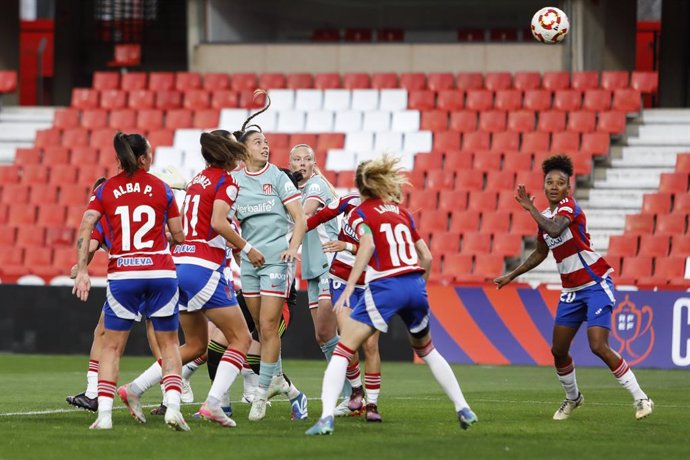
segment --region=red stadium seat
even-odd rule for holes
[[[607,260],[609,255],[626,257],[631,256],[636,256],[638,252],[638,248],[639,236],[636,234],[625,234],[621,235],[613,235],[609,237],[609,242],[607,254]]]
[[[90,129],[97,129],[107,127],[108,113],[106,110],[98,109],[90,109],[82,111],[81,124],[82,127]]]
[[[445,151],[452,150],[460,150],[460,133],[456,132],[449,131],[443,132],[434,133],[433,140],[433,150]]]
[[[677,172],[690,173],[690,153],[680,153],[676,155],[676,159],[675,170]]]
[[[584,98],[582,108],[583,110],[587,110],[595,112],[606,111],[611,109],[611,91],[600,89],[592,89],[584,91]]]
[[[300,144],[306,144],[312,147],[316,145],[317,141],[317,134],[301,133],[299,134],[291,134],[289,144],[291,147]]]
[[[602,71],[601,76],[601,88],[613,91],[619,89],[624,89],[628,88],[629,80],[629,75],[628,71]]]
[[[75,128],[80,126],[80,110],[76,109],[68,108],[66,109],[62,109],[56,110],[54,116],[53,125],[55,128],[66,129]]]
[[[455,79],[451,73],[429,73],[427,76],[427,86],[430,90],[437,91],[446,90],[450,90],[455,88]]]
[[[582,92],[578,90],[570,90],[566,89],[564,90],[558,90],[554,92],[553,109],[566,112],[578,110],[582,107]]]
[[[232,89],[238,92],[247,91],[254,91],[257,87],[257,75],[254,73],[237,73],[232,75],[231,80],[231,89]]]
[[[75,108],[82,109],[89,109],[98,108],[99,104],[99,93],[98,91],[86,88],[74,88],[72,91],[72,95],[71,106]]]
[[[230,108],[234,108],[239,107],[239,96],[238,92],[231,90],[225,90],[211,91],[211,108],[217,109]]]
[[[145,109],[149,109],[154,107],[155,103],[155,93],[151,91],[147,90],[134,90],[129,92],[128,103],[129,108],[138,110]]]
[[[78,172],[78,177],[77,182],[81,184],[88,183],[93,183],[97,178],[102,177],[106,175],[106,167],[96,164],[92,164],[90,165],[80,165]]]
[[[451,254],[459,252],[460,248],[460,243],[461,237],[459,232],[434,232],[431,236],[430,249],[433,254],[440,258],[442,254]]]
[[[569,113],[568,116],[567,130],[582,133],[587,133],[595,131],[596,115],[594,112],[584,111],[575,111]]]
[[[433,190],[451,190],[454,188],[455,172],[451,170],[446,170],[442,169],[440,170],[433,170],[427,171],[426,178],[426,189]]]
[[[458,41],[463,42],[485,42],[485,29],[479,29],[473,28],[471,29],[462,29],[458,30],[458,36],[457,34]]]
[[[477,90],[468,90],[466,97],[466,109],[473,110],[481,112],[493,109],[493,95],[492,91],[481,89]]]
[[[473,160],[473,154],[469,152],[458,151],[454,150],[447,150],[444,156],[444,168],[448,170],[458,171],[464,170],[468,170],[472,168]]]
[[[502,170],[500,171],[488,171],[486,181],[486,189],[489,190],[501,191],[502,190],[514,190],[515,186],[515,172],[508,170]]]
[[[219,123],[220,111],[213,109],[203,109],[194,111],[192,127],[199,129],[210,129],[218,127]]]
[[[463,138],[462,150],[470,152],[475,152],[483,150],[489,150],[490,146],[490,133],[482,131],[478,131],[476,132],[472,132],[464,133]]]
[[[642,107],[641,93],[633,89],[619,89],[614,91],[612,109],[617,111],[629,113],[636,113],[640,111]]]
[[[471,72],[459,72],[456,77],[456,88],[466,91],[472,89],[484,89],[484,77],[481,73]]]
[[[148,83],[148,74],[145,72],[130,72],[122,74],[121,80],[121,89],[129,92],[137,90],[143,90],[147,89]]]
[[[65,217],[65,207],[62,205],[51,204],[49,205],[43,205],[39,206],[38,211],[38,215],[36,223],[42,226],[57,226],[61,225],[64,221]]]
[[[205,90],[197,89],[191,89],[184,92],[183,107],[192,110],[198,110],[207,109],[210,104],[210,99],[209,92]]]
[[[26,247],[24,250],[24,265],[28,267],[33,271],[37,268],[42,267],[50,267],[52,260],[52,248],[32,247]]]
[[[514,89],[504,89],[496,91],[494,105],[495,110],[509,111],[516,111],[522,109],[522,91]]]
[[[532,171],[532,158],[530,154],[520,153],[512,153],[510,154],[504,154],[503,164],[502,169],[508,171],[515,172]]]
[[[168,110],[165,119],[165,128],[173,130],[180,129],[188,128],[192,127],[192,111],[185,109],[176,109],[172,110]]]
[[[286,87],[292,89],[309,89],[314,87],[314,76],[310,73],[292,73],[286,75]]]
[[[343,88],[348,89],[366,89],[371,88],[371,80],[369,74],[365,73],[347,73],[343,75]]]
[[[340,41],[340,31],[337,29],[315,29],[312,33],[311,42],[336,42]]]
[[[655,258],[654,277],[658,279],[662,282],[671,280],[675,278],[684,278],[686,265],[686,258],[677,256],[672,256],[668,257],[664,256]]]
[[[491,151],[495,152],[518,151],[520,143],[520,137],[519,133],[510,131],[503,132],[496,132],[492,134]]]
[[[76,183],[78,167],[73,165],[65,164],[61,164],[59,165],[55,165],[50,168],[50,174],[49,183],[57,185],[68,183]]]
[[[668,256],[670,248],[670,235],[660,235],[657,234],[653,235],[640,235],[640,243],[638,255],[640,256],[663,257]]]
[[[657,92],[658,88],[658,72],[633,71],[631,75],[630,84],[631,88],[645,94],[652,94]]]
[[[386,72],[388,73],[373,73],[371,77],[371,87],[375,89],[391,89],[398,88],[398,75],[395,73]],[[415,89],[424,89],[423,87],[421,88],[412,88]]]
[[[522,142],[520,151],[524,153],[532,153],[538,151],[548,151],[550,143],[550,136],[548,132],[533,132],[523,133],[522,138]]]
[[[448,112],[440,110],[433,110],[431,111],[423,111],[421,115],[421,121],[420,126],[421,130],[438,131],[444,131],[448,129]]]
[[[672,248],[671,252],[673,255],[686,257],[690,256],[690,235],[686,234],[675,234],[671,236]]]
[[[414,90],[421,90],[427,88],[427,76],[423,73],[401,73],[400,78],[399,87],[405,89],[409,91]]]
[[[89,145],[89,130],[85,128],[71,128],[63,131],[62,139],[61,142],[63,146],[70,147],[81,145]]]
[[[16,204],[29,203],[32,185],[24,184],[4,184],[1,190],[1,202],[4,204]],[[41,186],[46,184],[39,183],[35,183],[34,186]]]
[[[373,33],[371,29],[363,28],[350,28],[345,30],[344,41],[347,42],[371,42],[373,38]]]
[[[17,226],[31,226],[35,223],[37,211],[37,206],[32,204],[18,204],[10,203],[8,209],[8,221]],[[30,230],[29,228],[21,230],[23,231],[19,233]]]
[[[685,234],[687,227],[687,214],[672,213],[667,215],[658,215],[656,221],[655,235],[664,235]]]
[[[57,146],[51,146],[44,149],[43,158],[43,164],[46,165],[68,164],[70,161],[70,151],[67,147]]]
[[[456,172],[455,190],[462,191],[480,191],[484,189],[484,174],[480,170],[479,172],[472,169],[463,169]],[[465,203],[468,201],[465,198]],[[447,168],[445,169],[449,170],[451,169]]]
[[[117,72],[100,72],[96,71],[98,72],[94,72],[92,82],[92,88],[100,91],[107,90],[118,89],[120,86],[120,74]]]
[[[535,90],[541,87],[541,75],[537,72],[515,72],[513,79],[513,84],[516,89],[523,91]]]
[[[630,214],[625,216],[625,232],[630,235],[651,234],[654,232],[654,216],[649,214]]]
[[[443,262],[443,273],[456,276],[463,276],[468,275],[472,272],[473,264],[473,256],[464,254],[445,254]]]
[[[487,190],[485,191],[473,191],[469,193],[468,210],[477,210],[483,213],[496,210],[497,206],[497,201],[498,195],[496,191]]]
[[[495,110],[480,112],[479,117],[479,128],[481,131],[492,132],[501,132],[506,130],[506,113],[501,111]]]
[[[552,134],[551,151],[553,152],[564,153],[562,152],[568,153],[575,152],[579,150],[580,138],[579,134],[574,132],[569,132],[565,132],[555,133]]]
[[[419,170],[426,171],[432,169],[441,169],[443,165],[443,156],[438,152],[433,152],[429,153],[419,153],[415,155],[414,160],[414,169]]]
[[[591,175],[593,168],[593,162],[591,156],[585,155],[576,155],[572,158],[575,174],[577,176],[582,176]]]
[[[171,146],[173,143],[173,139],[174,133],[172,130],[162,129],[158,129],[156,130],[149,130],[147,138],[153,149],[159,146]]]
[[[469,232],[477,232],[479,229],[480,218],[481,212],[478,210],[451,210],[451,219],[449,231],[462,233]]]
[[[474,269],[471,278],[464,276],[456,277],[456,281],[461,282],[465,281],[470,282],[475,282],[490,281],[504,273],[505,265],[504,259],[501,255],[488,254],[481,257],[476,257]]]
[[[565,71],[553,71],[549,72],[544,72],[542,78],[542,86],[546,89],[552,91],[564,90],[570,88],[570,74]]]
[[[623,258],[622,267],[620,274],[617,278],[617,283],[621,285],[632,285],[636,284],[637,280],[641,278],[650,277],[652,274],[652,266],[653,258],[648,256],[644,257],[640,255],[635,257],[627,257]]]
[[[489,234],[504,234],[509,232],[511,217],[511,211],[507,210],[499,210],[497,211],[482,213],[482,217],[480,231]]]
[[[100,104],[100,108],[108,110],[121,109],[127,107],[127,92],[122,90],[112,89],[101,91]]]
[[[534,131],[535,127],[535,114],[533,111],[525,110],[520,110],[522,111],[509,112],[508,115],[507,130],[520,133]]]
[[[92,132],[89,145],[94,148],[101,149],[107,149],[111,152],[113,152],[113,140],[117,130],[110,128],[103,128],[105,129],[96,130]],[[114,162],[115,158],[114,153],[111,154],[109,162]]]
[[[436,96],[434,91],[428,90],[420,90],[418,91],[412,91],[408,93],[408,105],[409,109],[424,111],[433,110],[436,106]],[[449,110],[448,108],[443,110]]]
[[[160,129],[164,127],[163,118],[164,110],[153,109],[148,110],[141,110],[138,112],[137,123],[137,128],[145,130],[151,130]]]
[[[336,89],[341,88],[341,78],[340,74],[336,73],[317,73],[314,78],[314,87],[317,89]]]
[[[67,206],[67,210],[66,215],[64,226],[77,229],[80,225],[85,211],[86,201],[81,204],[71,206]]]
[[[173,89],[184,91],[196,89],[200,89],[202,86],[202,81],[201,74],[194,72],[176,72],[175,75],[175,81]]]
[[[443,210],[448,212],[458,210],[462,210],[466,209],[468,197],[466,192],[462,190],[442,190],[439,192],[438,207],[439,210]]]
[[[288,149],[292,146],[290,142],[290,138],[289,134],[283,133],[265,133],[265,135],[269,141],[271,148],[284,148]]]
[[[536,111],[543,111],[551,109],[552,92],[549,90],[539,89],[525,90],[523,105],[524,109]]]
[[[35,165],[41,163],[41,157],[40,150],[36,148],[17,148],[15,152],[15,165],[27,165],[31,164]]]
[[[287,80],[285,74],[281,73],[264,73],[259,76],[259,80],[258,87],[266,90],[271,89],[279,89],[286,88]]]
[[[21,182],[24,184],[36,184],[45,183],[48,178],[48,168],[44,165],[38,164],[40,165],[25,165],[22,169]]]
[[[494,92],[511,88],[513,84],[512,81],[513,78],[511,73],[507,72],[489,72],[485,74],[484,81],[484,87],[489,90]]]
[[[438,192],[435,190],[415,190],[410,194],[407,206],[411,213],[416,213],[424,209],[437,209]]]
[[[377,42],[403,42],[405,33],[403,29],[389,28],[386,28],[377,30]]]
[[[354,186],[354,171],[339,171],[337,177],[336,183],[338,187],[346,188],[350,188]]]
[[[674,200],[673,213],[681,213],[690,214],[690,194],[685,192],[679,192],[674,195]]]
[[[420,229],[425,232],[446,232],[448,229],[448,213],[445,211],[434,209],[427,209],[429,208],[421,210],[421,217],[418,223]]]
[[[678,173],[661,173],[660,179],[659,192],[684,193],[688,191],[688,174],[686,173],[676,172]]]
[[[544,179],[542,174],[530,171],[521,171],[516,173],[516,177],[515,182],[516,185],[524,185],[529,194],[537,195],[543,195],[542,191],[544,187]],[[538,166],[541,168],[541,165]]]
[[[494,29],[492,28],[489,33],[489,38],[491,42],[514,42],[518,41],[518,31],[513,28],[498,28]]]
[[[339,149],[343,148],[345,140],[345,135],[341,133],[324,133],[319,136],[316,146],[317,150],[322,151],[326,151],[330,149]]]
[[[502,257],[519,258],[522,252],[523,247],[523,243],[521,235],[514,234],[505,232],[507,233],[494,233],[493,237],[491,253]]]
[[[256,94],[255,91],[244,91],[239,93],[239,102],[238,106],[242,108],[249,109],[255,109],[262,108],[265,104],[265,96],[262,94]]]
[[[138,67],[141,63],[141,44],[137,43],[122,43],[114,45],[113,56],[113,60],[107,62],[107,67],[121,67],[123,72],[128,67]],[[125,32],[125,39],[128,40],[128,34]]]
[[[0,246],[0,271],[3,269],[1,268],[8,265],[12,266],[17,265],[23,265],[23,255],[24,249],[14,246]],[[74,250],[73,248],[71,254],[73,259],[75,259]],[[2,235],[5,235],[4,231]]]
[[[155,107],[159,109],[166,110],[182,107],[182,93],[178,91],[174,90],[165,90],[156,92],[156,98]]]
[[[225,73],[207,73],[203,75],[203,89],[212,92],[229,89],[230,87],[230,76]]]
[[[173,90],[175,87],[175,74],[172,72],[150,72],[149,75],[148,89],[156,92]]]
[[[537,127],[537,131],[550,132],[560,132],[565,130],[566,124],[566,112],[554,110],[552,111],[539,112],[539,119]]]
[[[438,109],[450,111],[458,111],[464,109],[464,92],[461,90],[439,90],[436,106]]]
[[[576,90],[580,90],[582,91],[586,90],[599,88],[599,76],[598,72],[594,71],[582,71],[578,72],[573,72],[572,76],[571,87]]]
[[[626,116],[625,112],[615,111],[609,111],[605,112],[599,112],[598,116],[597,131],[613,134],[624,134],[626,130]]]
[[[672,194],[667,192],[659,192],[657,193],[649,193],[643,195],[642,213],[657,214],[668,214],[671,209]]]
[[[478,126],[477,116],[477,112],[468,110],[464,111],[451,112],[449,129],[453,131],[463,132],[467,132],[476,131]]]
[[[480,232],[474,233],[463,233],[462,240],[462,246],[461,253],[464,254],[479,256],[483,256],[489,254],[491,250],[491,234]],[[481,257],[477,257],[478,260]]]
[[[114,110],[110,112],[108,123],[108,127],[120,130],[124,132],[128,132],[132,130],[136,125],[136,111],[131,109],[124,109],[120,110]]]

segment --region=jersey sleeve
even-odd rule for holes
[[[349,219],[349,224],[355,233],[360,237],[364,234],[364,228],[368,225],[365,221],[366,217],[363,211],[358,207],[355,211],[350,214]]]
[[[413,216],[411,214],[408,210],[404,210],[408,217],[409,221],[409,225],[413,242],[415,243],[421,239],[422,239],[418,232],[417,233],[416,227]]]
[[[320,176],[316,176],[316,180],[315,180],[307,186],[307,190],[305,202],[309,200],[315,200],[320,203],[321,206],[326,206],[331,203],[335,201],[333,194],[330,189],[325,182]]]
[[[576,205],[573,199],[569,197],[567,197],[560,202],[553,216],[563,216],[567,218],[571,222],[573,222],[575,215],[575,211]]]
[[[223,176],[223,179],[219,182],[214,199],[223,201],[227,203],[230,207],[234,204],[237,198],[239,191],[239,187],[229,174],[227,176]]]
[[[92,231],[91,236],[91,240],[96,240],[98,243],[99,247],[104,245],[105,243],[105,237],[103,228],[100,222],[96,224],[96,225]]]
[[[312,230],[320,225],[329,221],[336,217],[347,209],[347,205],[346,198],[342,198],[339,200],[333,200],[328,205],[321,209],[315,214],[307,219],[307,229]]]
[[[300,191],[296,188],[288,176],[281,171],[280,170],[277,176],[277,184],[278,188],[277,192],[282,202],[286,205],[296,200],[301,200],[301,195]]]
[[[167,184],[164,183],[164,185],[168,202],[168,219],[178,217],[180,217],[180,212],[174,195],[172,191]]]
[[[88,205],[87,210],[93,210],[97,212],[102,215],[104,214],[104,210],[102,200],[102,195],[105,183],[104,183],[93,192]]]

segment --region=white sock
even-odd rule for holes
[[[163,379],[163,385],[165,390],[164,395],[164,401],[167,408],[170,409],[180,411],[182,379],[181,376],[176,374],[168,374]]]
[[[259,376],[253,372],[252,368],[243,368],[241,372],[243,379],[243,391],[244,395],[253,395],[256,389],[258,382]]]
[[[162,379],[162,368],[159,362],[155,361],[150,367],[131,382],[130,389],[136,395],[140,396],[154,385],[160,383]]]
[[[193,361],[192,362],[185,364],[182,368],[182,378],[188,381],[200,366]]]
[[[648,399],[648,397],[640,387],[633,372],[629,367],[626,361],[623,359],[620,365],[613,373],[621,385],[630,392],[634,400],[644,399]]]
[[[104,416],[111,417],[113,404],[113,398],[106,396],[98,396],[98,414],[99,418]]]
[[[366,401],[367,403],[376,404],[380,393],[381,377],[380,373],[365,373],[365,383]]]
[[[209,392],[209,398],[214,398],[220,401],[227,392],[234,381],[241,371],[245,358],[244,354],[236,350],[227,348],[218,366],[216,374]]]
[[[343,388],[345,380],[345,376],[348,363],[348,359],[337,354],[333,354],[330,360],[324,375],[321,398],[322,398],[322,413],[321,418],[330,416],[334,416],[335,409],[338,398]]]
[[[98,394],[98,371],[87,371],[87,387],[84,395],[90,398],[96,398]]]
[[[558,379],[564,389],[566,394],[566,398],[573,401],[577,399],[580,394],[576,379],[576,373],[574,369],[570,373],[563,375],[557,374]]]
[[[294,385],[291,381],[289,387],[289,389],[287,393],[288,400],[292,400],[299,396],[300,392]]]
[[[429,367],[434,377],[454,404],[456,412],[464,408],[469,407],[465,399],[458,382],[448,363],[436,349],[432,349],[429,353],[421,357]]]

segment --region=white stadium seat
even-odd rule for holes
[[[220,119],[219,124],[220,128],[232,132],[240,129],[243,122],[245,121],[249,114],[248,110],[242,109],[222,109],[220,115]]]
[[[348,170],[348,171],[356,169],[356,155],[351,151],[340,149],[330,149],[327,154],[326,162],[325,166],[327,170],[338,171]]]
[[[278,113],[278,118],[276,132],[285,132],[290,133],[303,132],[305,125],[305,112],[296,110],[288,110],[286,111],[282,111]]]
[[[305,130],[306,132],[313,133],[332,132],[334,127],[334,113],[329,110],[325,110],[321,111],[311,111],[307,112]]]
[[[352,91],[352,110],[371,111],[379,109],[379,91],[371,89],[358,89]]]
[[[403,150],[409,152],[430,152],[432,149],[432,133],[429,131],[420,131],[418,132],[409,132],[404,134]]]
[[[383,132],[377,132],[375,136],[374,150],[381,153],[396,154],[402,150],[403,144],[403,134],[398,132],[387,131]]]
[[[178,129],[175,131],[173,145],[176,148],[186,151],[200,151],[200,137],[203,130],[197,129]]]
[[[347,133],[361,130],[363,126],[363,113],[360,111],[335,111],[335,117],[334,132],[340,132]]]
[[[363,128],[368,131],[372,131],[376,132],[381,131],[389,131],[391,128],[391,113],[387,111],[369,111],[364,113]]]
[[[316,110],[321,110],[323,106],[323,91],[316,89],[301,89],[296,91],[295,104],[294,108],[298,110],[303,110],[307,111]]]
[[[324,91],[324,95],[323,108],[327,110],[340,111],[345,110],[349,110],[351,106],[351,91],[343,89],[330,89]]]
[[[416,110],[397,111],[393,113],[391,129],[392,131],[405,132],[417,132],[420,128],[420,113]]]
[[[184,165],[185,153],[183,150],[178,148],[161,146],[156,148],[153,164],[154,169],[161,169],[167,166],[171,166],[180,167]]]
[[[278,111],[285,110],[290,110],[295,108],[295,91],[288,89],[273,89],[268,91],[271,101],[271,106],[270,110],[274,110]]]
[[[359,132],[352,132],[348,133],[345,137],[345,150],[354,151],[356,152],[373,150],[374,142],[374,133],[367,131],[361,131]]]
[[[403,89],[384,89],[380,91],[380,101],[379,106],[380,110],[398,111],[405,110],[408,106],[407,91]]]

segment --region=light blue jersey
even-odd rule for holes
[[[337,219],[333,219],[320,225],[315,229],[306,233],[302,245],[302,278],[306,280],[317,278],[328,271],[330,266],[330,258],[326,256],[322,246],[325,242],[338,239],[339,228]],[[319,204],[319,209],[328,205],[336,199],[336,197],[321,175],[313,174],[300,189],[302,193],[302,201],[303,205],[310,200],[316,200]]]

